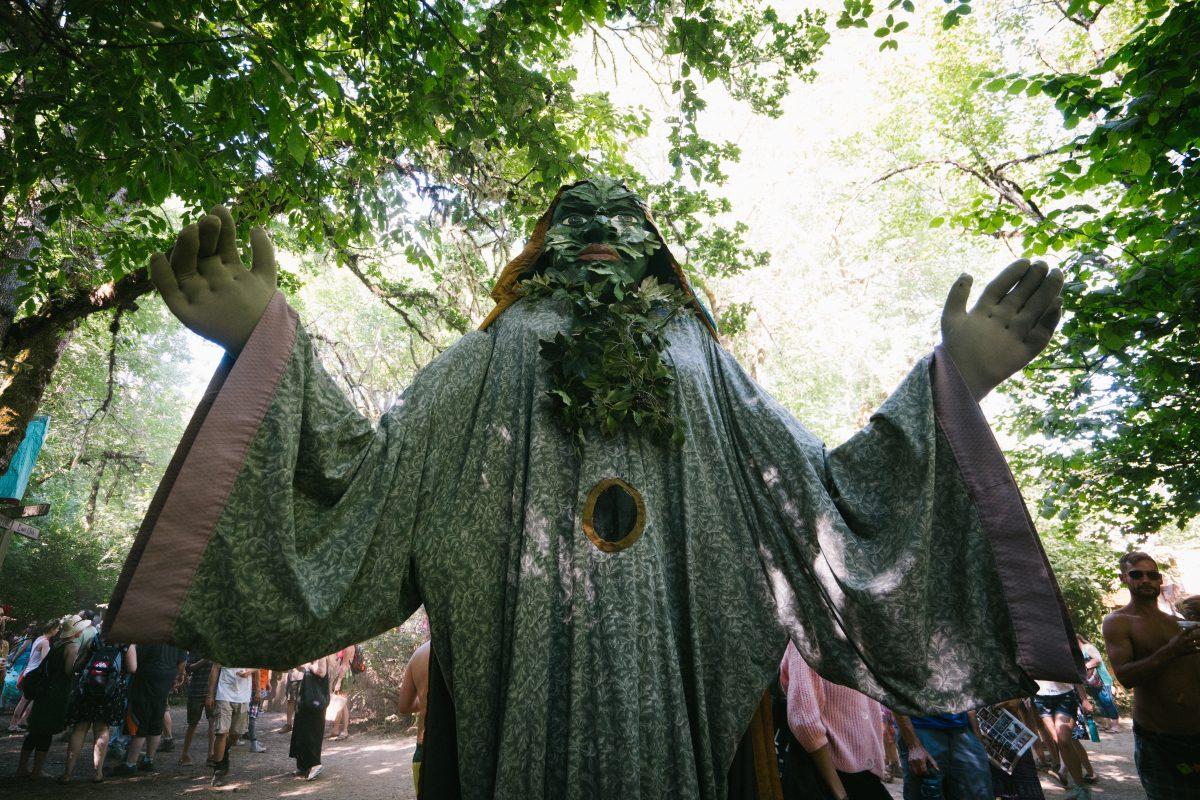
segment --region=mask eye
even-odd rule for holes
[[[582,225],[588,220],[580,214],[570,214],[561,220],[561,224],[562,224],[572,227],[577,227]]]
[[[626,229],[640,227],[641,220],[636,215],[626,213],[615,215],[612,219],[613,223],[619,228]]]

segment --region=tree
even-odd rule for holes
[[[41,409],[51,416],[51,431],[30,481],[27,496],[51,504],[52,513],[36,522],[42,534],[38,541],[14,540],[0,577],[4,601],[13,604],[16,617],[25,621],[45,619],[95,605],[108,597],[162,472],[178,440],[190,406],[187,386],[188,338],[160,304],[146,304],[141,310],[94,314],[82,321],[45,393]]]
[[[694,248],[700,272],[735,269],[760,255],[747,252],[738,232],[706,224],[704,217],[727,207],[713,191],[737,148],[699,136],[697,82],[721,80],[757,112],[772,114],[791,77],[804,76],[826,38],[822,15],[806,13],[791,23],[756,5],[580,0],[465,5],[441,0],[377,3],[348,0],[315,4],[222,2],[89,4],[43,1],[0,5],[0,336],[0,467],[7,463],[45,390],[68,338],[89,314],[132,307],[150,289],[142,268],[150,252],[165,248],[178,221],[164,205],[170,197],[188,218],[216,202],[233,200],[244,223],[281,222],[290,248],[331,253],[430,341],[423,319],[462,330],[469,320],[434,294],[384,279],[376,248],[398,248],[410,259],[434,271],[445,252],[440,230],[449,224],[465,235],[487,231],[498,254],[523,230],[508,223],[542,209],[557,185],[596,170],[632,172],[622,158],[624,143],[647,130],[641,114],[614,108],[603,95],[576,96],[567,62],[573,37],[587,31],[653,42],[678,75],[679,115],[670,122],[672,181],[650,188],[672,230]]]
[[[988,26],[1033,51],[1026,65],[1000,74],[978,62],[969,65],[973,79],[955,102],[938,109],[940,125],[963,124],[978,131],[989,123],[1003,126],[1014,102],[1025,103],[1031,116],[1048,100],[1061,115],[1062,124],[1024,152],[1000,154],[964,137],[949,136],[941,153],[897,164],[881,180],[919,170],[950,169],[976,190],[960,193],[931,224],[953,224],[968,232],[1012,242],[1021,256],[1059,256],[1068,274],[1064,322],[1058,344],[1028,368],[1025,381],[1010,390],[1019,404],[1009,425],[1032,440],[1019,462],[1048,485],[1041,510],[1075,527],[1090,515],[1143,534],[1200,515],[1200,468],[1190,454],[1200,445],[1200,425],[1196,418],[1200,385],[1200,233],[1196,215],[1200,194],[1195,165],[1200,156],[1200,9],[1195,2],[1074,0],[1045,6],[987,6],[987,20],[977,20],[970,3],[955,4],[941,18],[951,37],[970,37],[972,28]],[[1035,19],[1045,13],[1077,32],[1049,55],[1027,41]],[[864,27],[883,13],[864,2],[848,2],[839,24]],[[895,48],[895,17],[910,5],[893,2],[875,34]],[[957,113],[972,104],[975,115]],[[990,64],[1005,58],[994,51]]]

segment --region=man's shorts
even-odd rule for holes
[[[1148,800],[1197,800],[1200,796],[1200,734],[1163,734],[1149,731],[1134,723],[1134,761]]]
[[[298,700],[300,688],[302,680],[289,680],[286,682],[285,693],[285,700],[294,702]]]
[[[1064,716],[1072,720],[1076,717],[1079,707],[1078,696],[1074,690],[1066,693],[1051,695],[1035,695],[1034,703],[1040,715],[1046,717]]]
[[[248,729],[248,703],[235,703],[217,700],[215,704],[215,733],[220,734],[245,734]]]
[[[190,695],[187,700],[187,725],[192,726],[197,725],[200,721],[202,717],[212,718],[212,714],[208,712],[205,706],[205,697],[201,696],[191,697]]]
[[[423,743],[417,743],[414,750],[412,760],[412,766],[413,782],[418,800],[422,797],[420,777],[423,760]]]
[[[163,720],[167,707],[167,694],[157,690],[161,688],[147,682],[131,682],[124,723],[124,733],[133,736],[160,736],[163,732]]]

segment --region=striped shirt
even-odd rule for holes
[[[871,772],[883,778],[885,759],[882,733],[880,704],[855,690],[826,681],[808,666],[790,641],[780,666],[782,684],[787,696],[788,724],[794,735],[807,752],[813,752],[828,744],[834,768],[843,773]]]

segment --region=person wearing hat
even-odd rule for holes
[[[27,732],[22,745],[17,772],[18,777],[29,775],[35,778],[40,777],[53,736],[65,728],[73,675],[71,668],[78,651],[78,638],[85,629],[91,626],[91,621],[72,614],[61,622],[61,633],[44,657],[48,670],[49,679],[44,689],[39,692],[27,719]],[[33,758],[32,772],[28,769],[31,754]]]

